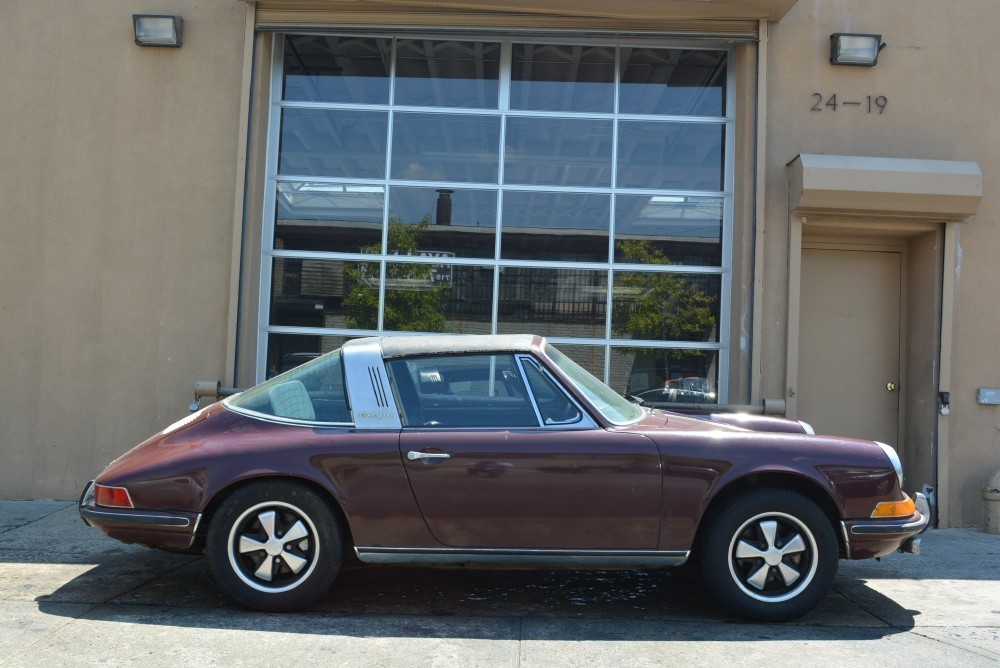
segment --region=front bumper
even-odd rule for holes
[[[94,491],[94,481],[90,481],[81,496],[78,507],[81,518],[88,526],[98,528],[108,536],[125,543],[137,543],[151,546],[187,549],[193,545],[202,514],[174,511],[153,511],[97,506]]]
[[[909,517],[888,520],[882,519],[847,520],[842,523],[849,559],[858,559],[880,557],[898,550],[905,553],[919,554],[920,536],[930,525],[930,506],[925,496],[917,492],[914,496],[916,511]]]

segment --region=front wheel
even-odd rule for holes
[[[313,491],[296,483],[284,481],[261,481],[239,489],[223,502],[214,516],[208,531],[207,554],[214,578],[225,593],[238,602],[250,608],[265,611],[288,611],[311,605],[327,591],[339,571],[342,559],[341,534],[336,518],[325,501]]]
[[[706,584],[718,599],[738,614],[752,620],[767,621],[784,621],[804,614],[816,606],[828,591],[838,567],[838,549],[833,527],[829,519],[815,503],[797,493],[774,489],[760,489],[736,496],[713,518],[702,545],[702,566]]]

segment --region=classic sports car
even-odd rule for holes
[[[807,424],[785,419],[716,414],[704,419],[640,407],[617,394],[538,336],[386,337],[360,339],[185,418],[113,461],[86,490],[79,504],[83,520],[122,542],[204,554],[221,589],[251,609],[279,611],[305,607],[324,595],[350,551],[366,563],[493,567],[647,568],[677,566],[695,557],[713,594],[738,614],[758,620],[784,620],[806,613],[824,597],[841,559],[875,558],[898,549],[913,552],[929,518],[925,499],[903,493],[900,461],[891,446],[875,442],[813,435]]]

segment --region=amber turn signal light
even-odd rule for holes
[[[110,487],[95,484],[95,494],[96,504],[100,506],[113,507],[133,508],[134,507],[127,489],[120,487]]]
[[[916,510],[915,503],[909,496],[904,493],[904,499],[900,501],[879,502],[871,515],[872,518],[901,517],[907,517],[913,514]]]

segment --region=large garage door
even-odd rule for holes
[[[733,79],[727,46],[673,47],[665,42],[582,42],[562,39],[301,34],[276,37],[262,272],[262,338],[257,370],[263,378],[356,337],[383,332],[534,333],[548,336],[572,357],[622,392],[715,401],[728,358],[728,311],[732,215]]]

